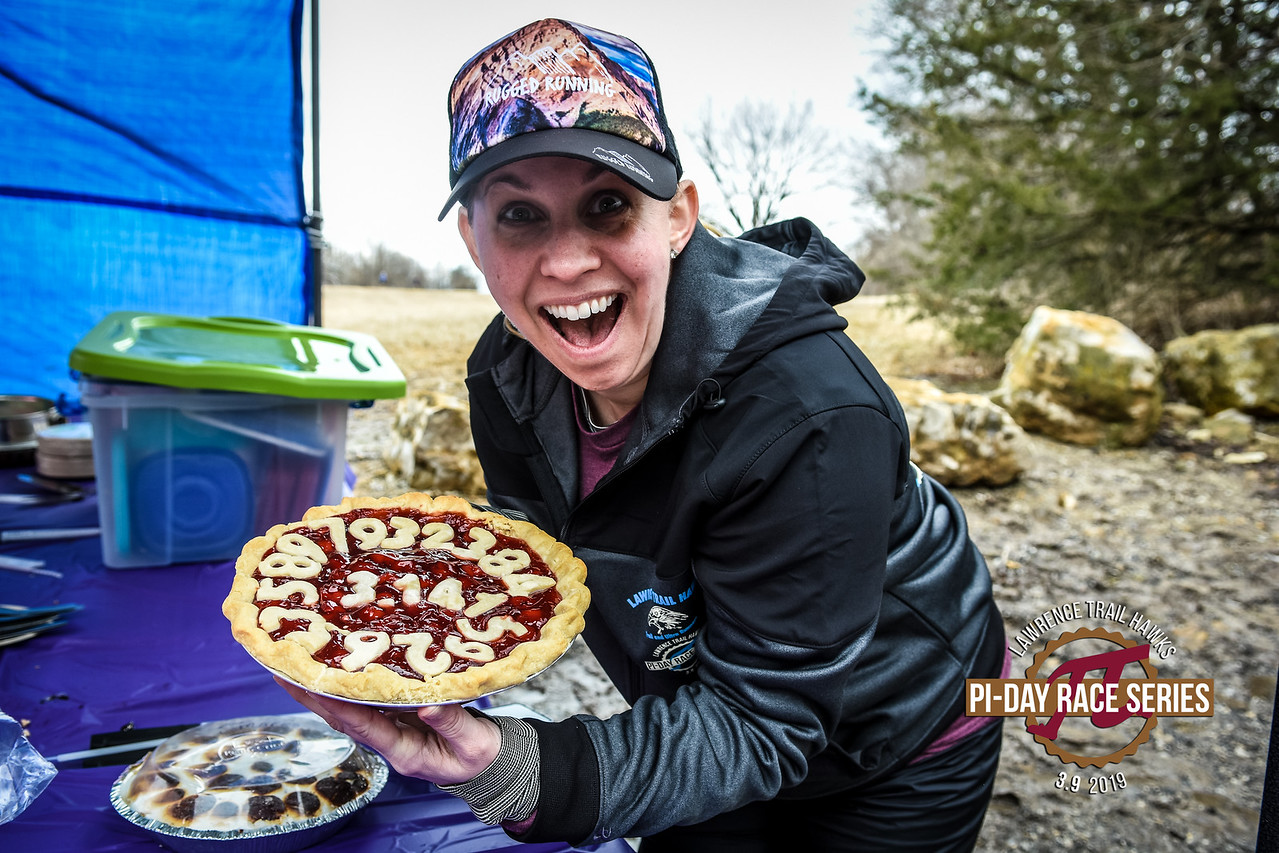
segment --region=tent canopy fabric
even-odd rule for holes
[[[110,311],[250,317],[302,324],[312,317],[310,256],[303,179],[303,108],[300,70],[303,0],[8,0],[0,5],[0,301],[7,332],[0,343],[0,392],[74,398],[79,394],[68,367],[68,355],[79,339]]]

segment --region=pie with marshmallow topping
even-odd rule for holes
[[[346,497],[338,506],[312,507],[299,522],[278,525],[247,543],[236,562],[234,583],[222,607],[236,639],[262,664],[311,691],[365,702],[414,705],[468,700],[520,683],[552,665],[582,629],[589,600],[585,565],[564,545],[532,524],[477,509],[461,498],[412,493],[393,498]]]

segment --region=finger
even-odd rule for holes
[[[487,718],[474,716],[461,705],[446,705],[419,709],[418,718],[433,730],[452,755],[462,776],[461,781],[472,778],[490,765],[496,757],[501,745],[501,733],[496,724]]]
[[[417,711],[418,719],[445,739],[451,741],[457,739],[465,731],[466,725],[475,719],[461,704],[445,704],[423,707]]]
[[[425,723],[421,721],[416,713],[412,711],[401,711],[397,712],[387,711],[383,711],[385,715],[396,721],[399,726],[411,728],[422,733],[433,731]]]

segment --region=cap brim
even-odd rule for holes
[[[676,164],[653,150],[616,135],[582,128],[552,128],[523,134],[505,141],[483,152],[468,165],[459,178],[438,217],[442,221],[454,203],[482,178],[493,170],[517,161],[542,156],[562,156],[600,164],[609,169],[651,197],[661,200],[669,200],[676,194],[679,176]]]

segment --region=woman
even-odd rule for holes
[[[584,639],[633,708],[604,721],[583,716],[555,723],[494,720],[451,705],[398,716],[291,691],[341,730],[381,751],[400,772],[432,780],[465,798],[478,816],[527,841],[644,836],[643,850],[972,849],[990,796],[999,749],[999,726],[961,716],[964,678],[1001,675],[1005,639],[986,570],[953,497],[909,463],[908,426],[891,392],[846,334],[832,306],[857,294],[862,272],[804,220],[767,226],[736,239],[716,239],[698,224],[698,194],[681,172],[649,58],[629,40],[556,19],[533,23],[487,47],[462,68],[450,92],[452,194],[440,218],[459,201],[458,228],[502,312],[478,343],[468,365],[474,437],[494,508],[526,517],[568,543],[588,566],[592,600]]]

